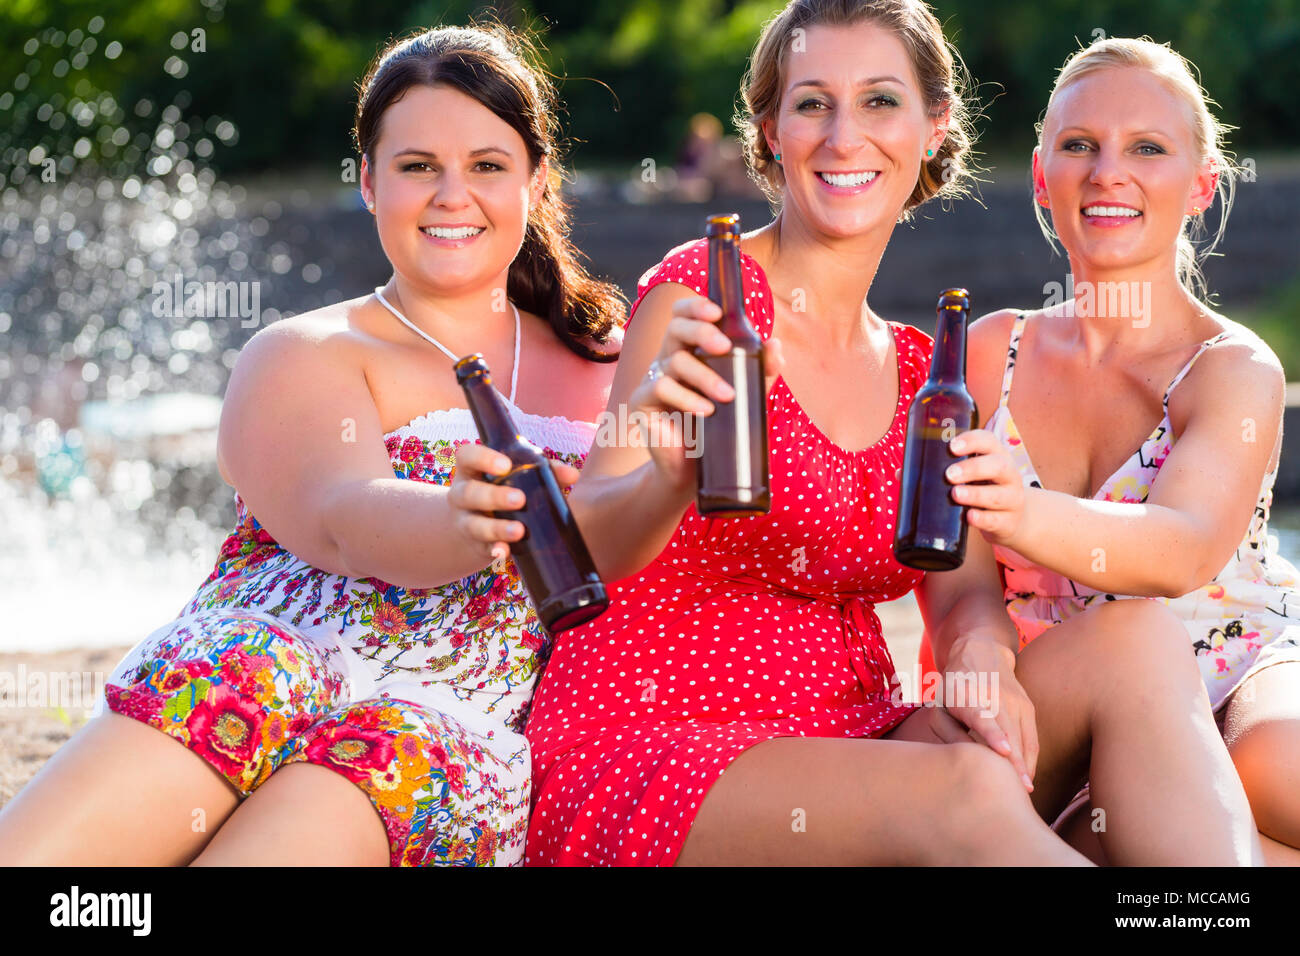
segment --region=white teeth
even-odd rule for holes
[[[1108,206],[1090,206],[1083,209],[1084,216],[1101,217],[1136,217],[1142,214],[1137,210],[1126,207]]]
[[[822,172],[817,174],[821,179],[831,185],[839,187],[856,187],[872,181],[879,174],[875,172],[867,172],[846,174]]]
[[[462,227],[454,228],[432,227],[421,227],[421,231],[428,235],[438,238],[457,240],[467,238],[481,233],[485,229],[478,227]]]

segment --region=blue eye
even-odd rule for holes
[[[1087,150],[1091,148],[1089,144],[1078,140],[1074,140],[1066,143],[1062,146],[1062,149],[1067,152],[1079,152],[1074,147],[1082,147]]]
[[[1163,154],[1165,151],[1160,147],[1151,143],[1143,143],[1137,148],[1140,150],[1154,150],[1156,154]],[[1144,154],[1148,156],[1153,154]]]

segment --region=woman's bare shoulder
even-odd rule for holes
[[[357,321],[366,301],[366,296],[354,299],[328,304],[312,310],[280,319],[261,328],[246,344],[245,348],[257,341],[262,346],[270,339],[278,344],[292,341],[302,343],[323,344],[328,342],[355,343],[362,337]]]

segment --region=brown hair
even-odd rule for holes
[[[779,202],[782,174],[762,132],[762,124],[775,116],[781,99],[787,55],[808,27],[816,25],[847,26],[870,21],[892,31],[906,47],[931,117],[951,109],[947,134],[934,155],[921,163],[917,185],[905,204],[902,219],[910,218],[912,210],[933,197],[956,198],[966,194],[975,170],[970,159],[975,137],[969,109],[969,79],[958,53],[946,39],[930,7],[920,0],[794,0],[766,24],[755,47],[741,87],[743,107],[735,116],[751,176],[773,203]]]
[[[1150,71],[1187,104],[1193,117],[1193,135],[1202,161],[1210,161],[1218,174],[1216,192],[1221,203],[1218,227],[1212,240],[1201,249],[1193,241],[1205,234],[1204,213],[1189,217],[1177,240],[1176,266],[1180,283],[1195,298],[1206,298],[1207,288],[1199,263],[1211,254],[1222,238],[1233,201],[1239,168],[1226,147],[1226,132],[1233,128],[1220,122],[1209,109],[1212,101],[1196,79],[1193,66],[1167,43],[1159,44],[1148,38],[1111,38],[1100,39],[1074,53],[1059,72],[1043,116],[1036,128],[1040,148],[1046,115],[1058,93],[1068,85],[1097,70],[1116,67],[1132,67]],[[1057,237],[1041,206],[1034,202],[1035,213],[1042,231],[1054,249]]]
[[[563,175],[557,140],[556,98],[554,88],[538,63],[537,48],[525,33],[492,22],[465,27],[437,27],[390,42],[375,58],[358,87],[358,99],[353,137],[359,153],[369,156],[379,138],[384,111],[411,87],[447,85],[472,97],[512,127],[523,139],[534,171],[545,156],[549,163],[549,175],[541,199],[530,213],[522,245],[508,272],[507,295],[521,308],[546,318],[561,340],[577,354],[594,361],[615,361],[618,355],[590,347],[607,342],[626,314],[626,300],[615,284],[594,278],[580,262],[580,254],[569,239],[568,207],[559,193]]]

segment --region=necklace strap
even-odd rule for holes
[[[381,286],[375,288],[374,293],[379,302],[408,328],[437,348],[455,363],[460,358],[440,342],[410,321],[384,297]],[[512,404],[515,402],[520,352],[520,315],[516,305],[511,302],[514,318],[514,344],[511,381],[508,399]]]

